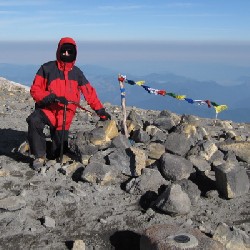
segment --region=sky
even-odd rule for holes
[[[204,68],[216,63],[236,67],[250,68],[250,0],[130,0],[126,1],[112,0],[74,0],[70,1],[58,0],[0,0],[0,63],[42,64],[46,61],[55,59],[55,52],[57,44],[61,37],[69,36],[76,40],[78,47],[78,63],[96,64],[139,72],[146,72],[158,70],[166,70],[186,74],[195,75],[195,67],[204,65]],[[201,74],[202,70],[198,70],[197,75]]]

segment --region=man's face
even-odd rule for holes
[[[66,43],[62,45],[60,49],[60,57],[61,61],[66,62],[72,62],[76,60],[76,48],[73,44],[67,43]]]

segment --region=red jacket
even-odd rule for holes
[[[70,43],[76,45],[75,41],[71,38],[66,38],[61,39],[58,45],[57,52],[57,60],[48,62],[42,65],[37,72],[34,80],[30,90],[31,95],[37,104],[43,101],[43,99],[52,93],[58,96],[63,96],[69,101],[73,101],[79,103],[81,94],[82,93],[85,99],[90,106],[94,110],[98,110],[104,107],[103,106],[98,98],[95,90],[88,81],[85,77],[83,73],[78,67],[74,66],[75,62],[62,62],[59,55],[60,47],[65,43]],[[58,130],[62,130],[63,116],[63,105],[57,102],[53,102],[53,103],[45,107],[40,108],[48,118],[53,126]],[[72,104],[67,104],[66,120],[65,129],[69,130],[72,121],[76,111],[76,105]]]

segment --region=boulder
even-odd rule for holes
[[[219,242],[215,240],[210,238],[197,229],[189,227],[184,228],[180,228],[179,225],[171,224],[159,224],[148,227],[144,232],[141,237],[140,242],[140,249],[143,250],[180,250],[184,249],[201,250],[224,250],[223,245]]]
[[[180,156],[174,155],[168,153],[164,153],[160,159],[160,165],[159,167],[161,172],[163,176],[166,180],[174,180],[172,181],[178,180],[185,179],[189,178],[190,174],[194,172],[193,165],[190,161]]]
[[[166,190],[158,197],[155,203],[155,206],[161,211],[172,216],[189,214],[188,213],[190,212],[191,204],[189,197],[186,192],[184,192],[179,184],[173,184],[168,186]]]
[[[245,194],[249,191],[249,180],[248,176],[244,167],[239,165],[232,162],[227,162],[215,168],[215,172],[216,184],[218,190],[221,195],[226,198],[229,199],[244,195]]]

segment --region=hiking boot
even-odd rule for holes
[[[43,166],[44,166],[45,160],[44,158],[36,158],[33,162],[32,166],[35,171],[40,171]]]
[[[18,151],[18,152],[25,156],[29,156],[29,149],[30,151],[29,143],[26,141],[25,141],[19,146]]]

